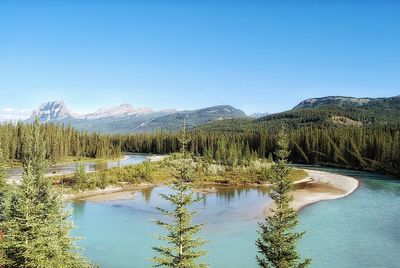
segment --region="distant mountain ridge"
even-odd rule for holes
[[[308,99],[301,102],[291,110],[266,116],[259,119],[259,121],[272,123],[273,122],[284,122],[295,126],[306,125],[322,125],[326,126],[335,125],[360,125],[381,123],[400,123],[400,96],[389,97],[385,98],[360,98],[336,96],[327,96],[329,97],[315,98]]]
[[[89,114],[85,115],[84,118],[90,120],[103,118],[112,117],[121,117],[135,115],[140,115],[145,114],[152,113],[156,112],[153,109],[149,108],[141,108],[137,109],[132,106],[132,105],[124,103],[119,106],[110,108],[101,108],[96,111],[96,112]]]
[[[184,111],[173,113],[172,114],[156,118],[142,125],[141,129],[145,131],[151,131],[156,128],[175,131],[179,129],[182,125],[183,120],[185,120],[186,124],[189,128],[198,126],[210,122],[238,118],[246,118],[247,116],[244,112],[229,105],[220,105],[206,108],[188,111]]]
[[[249,117],[254,118],[261,118],[266,116],[270,114],[271,113],[252,113],[254,114],[250,114]]]
[[[84,115],[80,115],[73,113],[68,109],[63,101],[54,101],[43,104],[32,114],[31,120],[37,116],[43,122],[59,122],[63,124],[70,124],[76,128],[90,132],[119,133],[153,132],[161,130],[170,131],[176,131],[181,128],[184,118],[189,128],[196,128],[200,127],[206,130],[241,130],[261,126],[272,126],[284,123],[291,127],[310,126],[359,126],[371,124],[400,123],[400,96],[384,98],[360,98],[337,96],[330,96],[319,98],[312,98],[302,101],[292,109],[287,111],[273,114],[255,114],[248,116],[242,111],[229,105],[221,105],[194,110],[178,111],[173,109],[157,111],[150,108],[136,108],[128,104],[122,104],[116,107],[99,109],[95,112]]]
[[[179,130],[183,123],[184,118],[188,127],[194,127],[211,121],[237,118],[246,118],[247,116],[244,112],[229,105],[220,105],[196,110],[178,111],[173,109],[157,111],[150,108],[135,108],[129,104],[122,104],[116,107],[108,108],[99,108],[96,112],[82,115],[72,113],[67,107],[63,101],[51,101],[41,105],[32,115],[27,121],[31,121],[37,116],[41,122],[58,122],[64,124],[70,124],[76,128],[92,132],[117,133],[142,132],[151,132],[159,130],[172,131]]]
[[[369,103],[375,99],[371,98],[357,98],[353,97],[335,96],[326,96],[328,97],[314,98],[307,99],[303,101],[302,101],[296,106],[292,109],[317,107],[325,105],[348,106],[361,106],[365,104]]]
[[[307,108],[314,108],[324,106],[328,106],[351,107],[370,107],[374,106],[386,107],[399,105],[400,101],[400,95],[398,96],[383,98],[361,98],[338,96],[330,96],[318,98],[313,98],[307,99],[301,102],[296,106],[292,109]]]
[[[217,122],[211,122],[198,127],[206,131],[242,131],[246,129],[254,129],[260,127],[276,128],[284,124],[292,128],[296,128],[305,126],[322,127],[337,127],[350,126],[357,127],[365,125],[377,124],[381,125],[386,124],[400,124],[400,95],[398,96],[383,98],[360,98],[336,96],[331,96],[319,98],[312,98],[302,101],[297,105],[293,109],[260,117],[252,118],[242,118]]]

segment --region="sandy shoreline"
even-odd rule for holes
[[[104,189],[98,189],[87,191],[82,192],[75,194],[67,194],[63,196],[68,200],[83,201],[109,201],[122,200],[133,199],[135,196],[135,191],[151,187],[157,186],[157,184],[147,183],[143,183],[138,185],[132,186],[124,186],[126,187],[118,186],[111,186]]]
[[[321,201],[342,198],[350,194],[356,190],[359,184],[357,179],[347,176],[331,173],[312,170],[304,170],[310,174],[308,178],[295,183],[293,193],[294,200],[292,201],[291,206],[298,211],[308,205]],[[270,213],[270,209],[274,207],[274,203],[270,203],[265,210],[266,215]]]
[[[170,155],[151,155],[153,156],[148,156],[147,158],[149,162],[156,162],[164,160],[165,158],[169,156]]]
[[[344,197],[352,193],[358,186],[358,180],[350,177],[331,173],[311,170],[306,170],[310,176],[295,183],[293,193],[294,199],[291,205],[294,209],[299,210],[306,206],[320,201],[340,198]],[[66,199],[97,202],[119,200],[133,199],[137,190],[157,186],[160,184],[144,183],[136,186],[113,186],[102,189],[92,190],[74,194],[65,195]],[[207,189],[199,188],[194,191],[204,193],[206,194],[215,192],[215,189]],[[264,209],[267,214],[273,206],[272,202]],[[154,161],[160,161],[159,158]]]

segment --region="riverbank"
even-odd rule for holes
[[[354,192],[358,187],[359,183],[357,179],[347,176],[326,172],[304,169],[309,175],[309,177],[295,183],[293,192],[292,192],[294,199],[291,203],[291,207],[298,211],[307,206],[320,201],[342,198]],[[267,214],[271,213],[271,208],[274,208],[274,204],[270,203],[265,209],[265,213]]]
[[[67,200],[82,201],[109,201],[122,200],[133,199],[135,195],[135,191],[143,189],[157,186],[157,184],[149,183],[143,183],[133,186],[111,186],[104,189],[98,189],[81,192],[73,194],[65,194],[64,196]]]
[[[170,155],[151,155],[153,156],[148,156],[147,158],[149,162],[158,162],[163,160]]]
[[[148,161],[148,155],[142,154],[126,154],[119,157],[109,158],[90,159],[90,161],[82,160],[78,161],[68,162],[61,164],[60,163],[48,166],[45,176],[52,179],[57,180],[66,176],[71,176],[75,171],[80,162],[82,164],[85,166],[86,173],[90,174],[99,171],[106,170],[114,168],[122,168],[126,166],[132,165],[139,164],[143,162]],[[22,167],[15,167],[13,168],[6,168],[7,178],[9,183],[18,183],[22,175]]]
[[[291,205],[294,209],[299,210],[306,206],[320,201],[340,198],[344,197],[352,193],[358,186],[358,180],[353,178],[336,174],[310,170],[304,170],[310,175],[306,178],[295,182],[293,194],[294,199]],[[77,200],[97,202],[130,199],[134,199],[136,190],[140,190],[161,185],[160,183],[142,183],[137,185],[123,186],[118,187],[114,186],[108,187],[104,189],[86,191],[75,194],[66,195],[66,198],[73,200]],[[213,193],[217,190],[211,188],[198,188],[194,191],[206,194]],[[273,206],[271,203],[265,210],[267,214]],[[269,184],[257,185],[257,187],[264,186],[269,186]],[[213,184],[217,187],[218,187],[218,184]],[[228,185],[220,185],[224,187]]]

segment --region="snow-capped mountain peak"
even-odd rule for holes
[[[41,122],[55,122],[63,124],[71,125],[77,129],[82,130],[100,132],[114,133],[149,132],[159,130],[173,131],[181,129],[182,123],[182,119],[186,118],[189,126],[197,126],[204,123],[216,120],[220,120],[236,118],[243,118],[247,117],[244,112],[229,105],[222,105],[193,110],[189,110],[179,111],[171,109],[167,110],[153,110],[149,108],[136,108],[129,104],[124,103],[115,107],[98,109],[95,113],[81,114],[69,111],[66,107],[63,101],[53,101],[42,104],[26,122],[31,122],[37,115]]]
[[[152,109],[148,108],[141,108],[135,109],[132,105],[124,103],[116,107],[108,108],[101,108],[99,109],[95,112],[91,114],[87,114],[85,117],[87,120],[91,120],[109,117],[122,117],[134,115],[140,115],[154,112]]]
[[[54,100],[56,101],[51,101],[44,103],[36,110],[32,113],[31,119],[38,117],[41,122],[61,120],[71,115],[63,100]]]
[[[264,113],[254,113],[249,115],[249,117],[258,119],[259,118],[265,117],[266,116],[270,114],[266,112]]]

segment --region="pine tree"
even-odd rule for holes
[[[6,178],[5,164],[3,152],[1,144],[0,145],[0,222],[1,222],[3,218],[3,214],[4,208],[3,210],[5,195],[7,189]]]
[[[192,180],[194,172],[192,162],[186,150],[186,147],[189,141],[184,127],[179,141],[181,145],[181,151],[179,159],[175,163],[173,170],[174,180],[172,187],[174,193],[170,194],[160,194],[162,198],[166,200],[174,207],[172,211],[161,208],[157,208],[162,214],[173,219],[169,222],[157,220],[156,224],[162,227],[167,231],[166,235],[158,236],[158,239],[166,243],[165,245],[154,247],[153,248],[159,255],[151,260],[155,263],[154,267],[192,268],[195,267],[207,267],[203,264],[197,264],[197,259],[207,253],[200,249],[207,241],[194,236],[202,229],[204,224],[192,224],[192,218],[197,212],[189,209],[190,206],[200,201],[202,198],[195,197],[188,182]]]
[[[83,163],[79,163],[76,168],[74,173],[73,176],[75,187],[77,189],[82,189],[86,187],[87,185],[88,180],[88,176],[85,169],[85,165]]]
[[[243,161],[245,165],[250,165],[251,161],[251,152],[248,140],[246,143],[246,144],[243,157]]]
[[[54,190],[49,180],[45,178],[46,163],[45,159],[46,153],[45,147],[42,139],[43,135],[42,127],[36,119],[31,130],[31,135],[28,142],[29,150],[26,154],[23,173],[21,182],[11,190],[6,199],[4,209],[4,221],[1,223],[0,228],[5,234],[0,241],[0,250],[3,254],[4,259],[2,260],[4,267],[20,267],[24,268],[51,267],[91,267],[76,251],[75,241],[69,235],[70,231],[72,227],[72,223],[68,220],[69,214],[65,209],[65,204],[60,194]]]
[[[273,167],[273,183],[270,195],[276,206],[266,218],[266,222],[260,224],[259,237],[256,242],[259,254],[256,258],[260,267],[267,268],[301,268],[306,267],[310,264],[311,260],[307,258],[304,262],[299,262],[300,257],[296,250],[296,243],[305,233],[297,233],[293,231],[298,223],[297,214],[295,210],[290,207],[290,202],[294,199],[290,192],[292,187],[292,182],[288,177],[290,170],[287,164],[287,159],[289,155],[287,137],[283,128],[279,134],[279,138],[277,142],[277,150],[275,153],[277,162]]]

